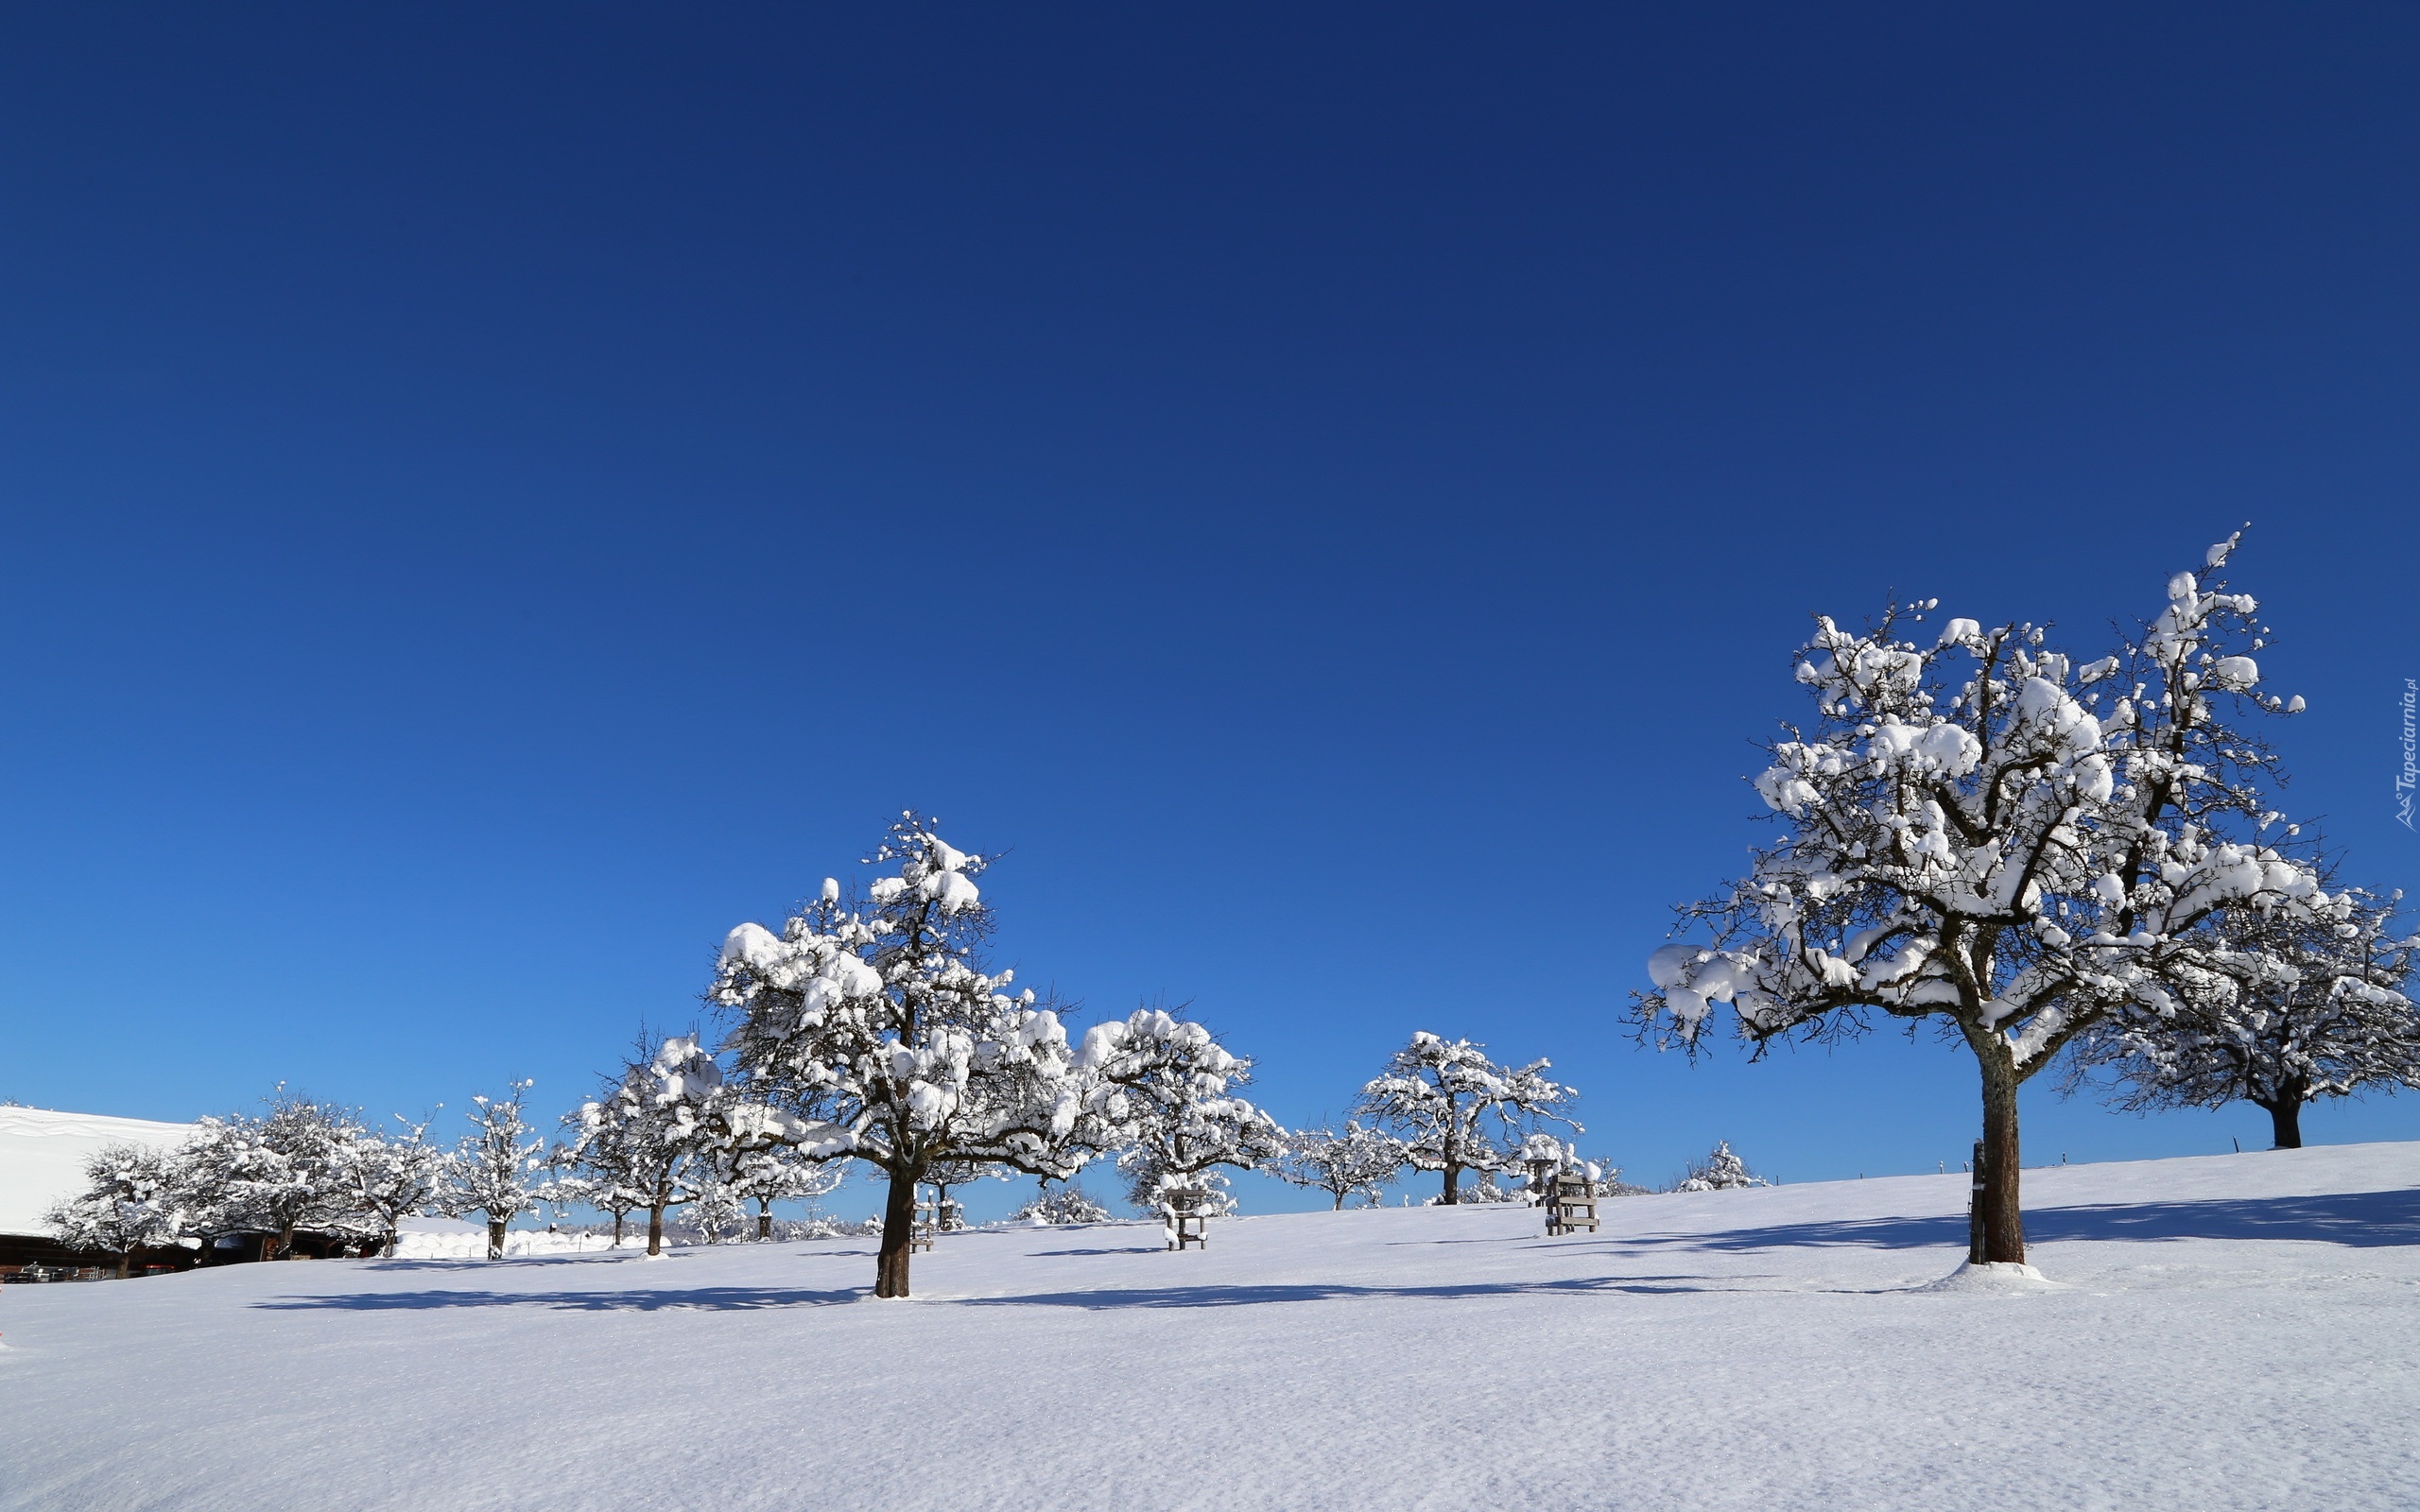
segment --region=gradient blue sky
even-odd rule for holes
[[[1956,1164],[1978,1117],[1962,1056],[1886,1034],[1842,1050],[1689,1063],[1633,1048],[1617,1017],[1672,902],[1718,884],[1754,840],[1752,743],[1800,706],[1788,665],[1810,610],[1861,616],[1895,589],[1972,617],[2052,619],[2083,648],[2246,519],[2235,580],[2270,606],[2275,683],[2312,706],[2275,734],[2351,876],[2420,887],[2420,842],[2391,820],[2397,695],[2420,667],[2414,400],[2420,397],[2420,13],[2404,7],[1656,8],[681,8],[171,9],[16,7],[0,24],[0,1097],[178,1120],[246,1104],[280,1080],[385,1113],[531,1076],[548,1112],[575,1102],[641,1019],[686,1025],[720,935],[842,870],[901,805],[938,811],[956,843],[995,850],[1002,959],[1102,1013],[1181,999],[1261,1064],[1264,1101],[1289,1124],[1339,1112],[1392,1045],[1422,1027],[1553,1060],[1585,1093],[1586,1148],[1658,1182],[1720,1136],[1790,1180]],[[2262,1114],[2118,1116],[2029,1091],[2029,1155],[2100,1160],[2266,1143]],[[2420,1097],[2317,1110],[2313,1139],[2420,1138]]]

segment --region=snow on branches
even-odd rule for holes
[[[1160,1009],[1139,1009],[1125,1019],[1089,1029],[1074,1064],[1087,1081],[1081,1138],[1094,1148],[1123,1147],[1116,1165],[1128,1180],[1130,1201],[1146,1211],[1172,1212],[1170,1193],[1193,1194],[1187,1211],[1216,1214],[1234,1210],[1221,1167],[1251,1169],[1267,1166],[1285,1152],[1285,1134],[1272,1118],[1232,1091],[1250,1082],[1251,1061],[1225,1051],[1204,1026]]]
[[[1434,1034],[1420,1032],[1390,1059],[1382,1075],[1365,1085],[1357,1108],[1363,1117],[1391,1126],[1402,1137],[1405,1160],[1418,1170],[1443,1172],[1442,1202],[1450,1205],[1463,1200],[1459,1180],[1465,1171],[1488,1175],[1517,1167],[1523,1141],[1542,1121],[1550,1120],[1582,1132],[1580,1125],[1553,1110],[1576,1097],[1575,1091],[1542,1075],[1551,1065],[1544,1057],[1520,1068],[1500,1067],[1484,1055],[1484,1047],[1466,1040],[1446,1041]]]
[[[2113,1015],[2085,1038],[2075,1083],[2101,1072],[2126,1083],[2112,1099],[2123,1108],[2216,1107],[2245,1100],[2270,1112],[2276,1147],[2300,1147],[2300,1110],[2306,1103],[2379,1084],[2420,1089],[2420,1013],[2409,994],[2411,972],[2420,960],[2420,935],[2398,937],[2393,919],[2396,901],[2349,889],[2314,902],[2308,914],[2238,908],[2224,932],[2246,947],[2216,962],[2213,972],[2188,982],[2161,1009],[2133,1006]]]
[[[1741,1159],[1731,1148],[1726,1142],[1719,1142],[1704,1162],[1692,1168],[1674,1190],[1685,1193],[1738,1190],[1771,1185],[1768,1180],[1750,1172]]]
[[[1011,993],[1011,972],[986,973],[977,956],[992,921],[976,882],[988,863],[942,840],[935,822],[908,812],[894,823],[867,864],[887,868],[856,902],[844,902],[837,880],[775,932],[742,923],[726,938],[711,997],[735,1017],[728,1046],[752,1095],[779,1106],[789,1119],[783,1137],[819,1156],[854,1155],[885,1171],[890,1181],[875,1286],[878,1297],[907,1296],[916,1184],[934,1161],[954,1159],[1000,1163],[1035,1176],[1071,1176],[1085,1158],[1070,1140],[1080,1105],[1066,1036],[1055,1012],[1039,1005],[1030,990]]]
[[[466,1115],[475,1126],[459,1142],[446,1170],[446,1181],[439,1198],[444,1211],[456,1216],[477,1211],[486,1217],[488,1232],[487,1259],[502,1259],[507,1227],[513,1217],[535,1211],[544,1143],[524,1119],[524,1101],[532,1082],[526,1079],[510,1084],[510,1096],[497,1100],[475,1094]]]
[[[2303,917],[2320,893],[2311,866],[2283,847],[2270,798],[2277,763],[2237,715],[2300,711],[2301,701],[2266,693],[2254,653],[2266,644],[2255,600],[2217,579],[2238,541],[2232,536],[2168,583],[2165,606],[2135,638],[2088,664],[2047,647],[2044,627],[1952,618],[1929,641],[1910,631],[1935,601],[1892,611],[1863,633],[1821,618],[1795,668],[1814,702],[1814,721],[1770,747],[1771,765],[1754,784],[1784,833],[1724,894],[1681,910],[1681,932],[1713,936],[1655,951],[1637,1009],[1643,1029],[1696,1044],[1714,1003],[1730,1004],[1747,1039],[1853,1031],[1868,1012],[1946,1021],[1976,1054],[1985,1082],[1988,1259],[2021,1262],[2014,1089],[2076,1036],[2113,1011],[2170,1008],[2236,950],[2228,920],[2248,915]]]
[[[1382,1200],[1384,1187],[1400,1174],[1408,1160],[1402,1142],[1386,1133],[1353,1121],[1340,1132],[1328,1127],[1299,1130],[1288,1136],[1289,1151],[1272,1169],[1275,1176],[1293,1185],[1322,1190],[1331,1195],[1334,1209],[1341,1211],[1349,1196],[1361,1195],[1374,1207]]]
[[[193,1223],[212,1234],[251,1229],[270,1235],[269,1256],[288,1257],[296,1231],[359,1232],[365,1228],[347,1169],[352,1147],[364,1132],[347,1111],[279,1090],[264,1116],[204,1117],[172,1160],[175,1176]]]
[[[721,1068],[693,1037],[668,1037],[650,1048],[643,1035],[635,1055],[599,1097],[583,1104],[577,1115],[579,1130],[571,1159],[590,1174],[595,1205],[615,1213],[618,1240],[620,1213],[644,1208],[649,1214],[648,1254],[661,1255],[666,1212],[695,1200],[720,1179],[716,1158],[731,1142]],[[736,1212],[736,1196],[724,1193],[720,1197]]]
[[[185,1196],[171,1155],[153,1146],[133,1143],[108,1144],[84,1160],[85,1191],[51,1205],[43,1218],[60,1242],[73,1248],[116,1253],[118,1276],[127,1276],[136,1249],[168,1245],[183,1235],[187,1227]]]

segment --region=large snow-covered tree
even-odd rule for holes
[[[2128,1005],[2114,1012],[2082,1040],[2074,1083],[2104,1075],[2118,1082],[2111,1100],[2131,1109],[2186,1107],[2216,1108],[2242,1099],[2270,1113],[2276,1148],[2301,1147],[2300,1113],[2307,1103],[2379,1085],[2420,1089],[2420,1014],[2409,993],[2413,968],[2420,963],[2420,936],[2397,934],[2394,899],[2348,889],[2313,900],[2308,914],[2232,908],[2223,933],[2253,947],[2214,960],[2213,973],[2184,985],[2165,1005]]]
[[[170,1244],[186,1232],[186,1206],[172,1152],[136,1142],[107,1144],[85,1160],[83,1169],[86,1184],[83,1191],[50,1206],[43,1217],[60,1242],[74,1248],[112,1253],[117,1257],[116,1275],[127,1277],[136,1250]]]
[[[666,1213],[713,1192],[735,1214],[738,1197],[725,1189],[721,1166],[733,1144],[722,1069],[693,1037],[671,1036],[651,1044],[643,1033],[637,1051],[601,1094],[579,1108],[579,1158],[606,1176],[608,1187],[627,1190],[648,1213],[648,1254],[661,1255]]]
[[[858,901],[845,901],[836,880],[775,933],[754,923],[740,924],[726,938],[711,997],[735,1017],[728,1044],[748,1096],[776,1103],[791,1118],[783,1136],[812,1156],[854,1155],[885,1174],[889,1184],[874,1286],[878,1297],[908,1297],[917,1186],[937,1160],[996,1162],[1036,1176],[1071,1176],[1087,1155],[1071,1139],[1081,1098],[1066,1036],[1057,1015],[1028,990],[1011,993],[1011,973],[983,971],[980,951],[994,925],[976,881],[987,863],[942,841],[936,822],[909,813],[895,823],[866,864],[884,868]]]
[[[249,1229],[270,1235],[269,1257],[282,1259],[291,1255],[295,1232],[357,1233],[369,1231],[370,1222],[359,1209],[351,1173],[353,1148],[366,1132],[347,1110],[278,1090],[263,1116],[204,1117],[175,1157],[176,1177],[199,1229],[211,1235]]]
[[[414,1123],[396,1114],[400,1132],[385,1135],[365,1131],[346,1148],[340,1167],[356,1214],[380,1237],[383,1255],[394,1255],[403,1220],[424,1214],[437,1202],[446,1168],[446,1151],[426,1140],[430,1118]]]
[[[1489,1176],[1517,1166],[1523,1143],[1543,1122],[1553,1121],[1582,1133],[1581,1125],[1555,1110],[1577,1097],[1574,1090],[1543,1075],[1551,1063],[1544,1057],[1515,1069],[1495,1064],[1484,1054],[1484,1046],[1466,1040],[1448,1041],[1424,1030],[1392,1057],[1381,1075],[1364,1086],[1357,1105],[1361,1117],[1391,1127],[1401,1137],[1407,1161],[1420,1171],[1443,1173],[1442,1203],[1452,1206],[1463,1200],[1460,1177],[1466,1172]]]
[[[1270,1169],[1279,1178],[1298,1186],[1320,1189],[1331,1195],[1335,1211],[1341,1211],[1348,1197],[1363,1195],[1374,1205],[1382,1199],[1384,1188],[1403,1171],[1408,1160],[1402,1142],[1384,1132],[1350,1120],[1342,1132],[1324,1126],[1292,1131],[1287,1138],[1288,1153]]]
[[[457,1216],[477,1211],[487,1220],[487,1259],[503,1259],[507,1228],[513,1217],[535,1211],[544,1169],[544,1142],[525,1120],[525,1100],[532,1080],[510,1082],[508,1096],[497,1099],[475,1094],[466,1115],[475,1127],[459,1141],[447,1163],[439,1200],[444,1211]]]
[[[1984,1131],[1983,1259],[2023,1263],[2016,1090],[2075,1038],[2116,1009],[2172,1005],[2240,947],[2225,927],[2240,912],[2303,914],[2319,885],[2270,803],[2276,759],[2240,725],[2241,714],[2298,712],[2301,703],[2261,692],[2257,605],[2217,579],[2237,543],[2233,537],[2207,552],[2203,572],[2175,575],[2156,619],[2088,664],[2048,647],[2043,627],[1952,618],[1928,637],[1914,630],[1930,601],[1856,632],[1821,618],[1795,668],[1813,698],[1812,719],[1770,746],[1771,765],[1754,783],[1783,832],[1723,893],[1680,910],[1679,941],[1655,952],[1636,1007],[1643,1033],[1697,1046],[1712,1003],[1729,1003],[1750,1041],[1863,1029],[1870,1012],[1940,1022],[1970,1050],[1980,1073]]]
[[[1252,1061],[1226,1051],[1204,1025],[1161,1009],[1146,1008],[1087,1031],[1075,1061],[1087,1079],[1083,1140],[1097,1148],[1118,1148],[1117,1168],[1128,1180],[1130,1200],[1138,1208],[1167,1216],[1172,1211],[1170,1193],[1189,1193],[1189,1211],[1226,1212],[1234,1208],[1224,1170],[1264,1168],[1285,1153],[1285,1134],[1273,1119],[1234,1091],[1250,1083]]]

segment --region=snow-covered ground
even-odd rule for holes
[[[2420,1144],[2379,1144],[2028,1172],[2034,1262],[2059,1287],[1936,1286],[1962,1260],[1963,1177],[1913,1177],[1616,1200],[1601,1234],[1547,1241],[1532,1211],[1499,1207],[1281,1215],[1218,1223],[1209,1251],[1166,1254],[1151,1225],[953,1234],[915,1263],[916,1300],[873,1302],[867,1240],[686,1249],[654,1263],[624,1255],[263,1264],[125,1282],[9,1288],[0,1298],[0,1508],[2414,1508],[2420,1496]]]

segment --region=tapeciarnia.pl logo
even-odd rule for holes
[[[2415,763],[2415,750],[2420,745],[2415,739],[2415,704],[2420,702],[2420,679],[2407,678],[2400,701],[2400,737],[2402,767],[2395,779],[2396,819],[2409,830],[2414,830],[2413,810],[2415,785],[2420,783],[2420,763]]]

